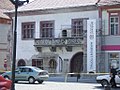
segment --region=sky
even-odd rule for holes
[[[29,0],[30,2],[35,0]]]

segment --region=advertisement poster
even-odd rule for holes
[[[88,73],[93,72],[95,73],[96,71],[96,20],[87,20],[87,71]]]

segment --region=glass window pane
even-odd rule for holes
[[[115,25],[115,29],[117,36],[119,34],[118,29],[118,24]]]
[[[114,24],[111,24],[111,35],[114,35]]]
[[[115,21],[116,22],[118,22],[118,18],[116,16]]]
[[[113,23],[114,22],[114,18],[111,18],[111,21],[109,22]]]
[[[115,58],[119,58],[119,54],[117,53],[110,53],[110,58],[113,58],[111,59]]]

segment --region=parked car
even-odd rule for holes
[[[111,80],[110,74],[106,74],[108,75],[100,75],[96,77],[97,84],[98,83],[99,83],[104,87],[106,85],[110,85],[110,78]],[[120,69],[117,70],[117,75],[115,77],[116,84],[120,84]]]
[[[35,83],[35,81],[38,81],[41,85],[43,82],[43,81],[48,79],[49,78],[48,71],[40,69],[41,68],[30,66],[22,66],[18,67],[15,71],[15,82],[22,81],[29,81],[29,83]],[[7,79],[11,79],[12,75],[12,72],[10,71],[8,71],[4,73],[3,72],[2,76]]]
[[[0,90],[10,90],[11,88],[12,81],[11,80],[7,80],[2,76],[0,74]]]

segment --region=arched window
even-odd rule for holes
[[[22,59],[21,58],[18,62],[17,66],[25,66],[26,64],[24,60]]]
[[[52,58],[49,62],[50,69],[51,68],[56,69],[57,65],[57,62],[53,59]]]

